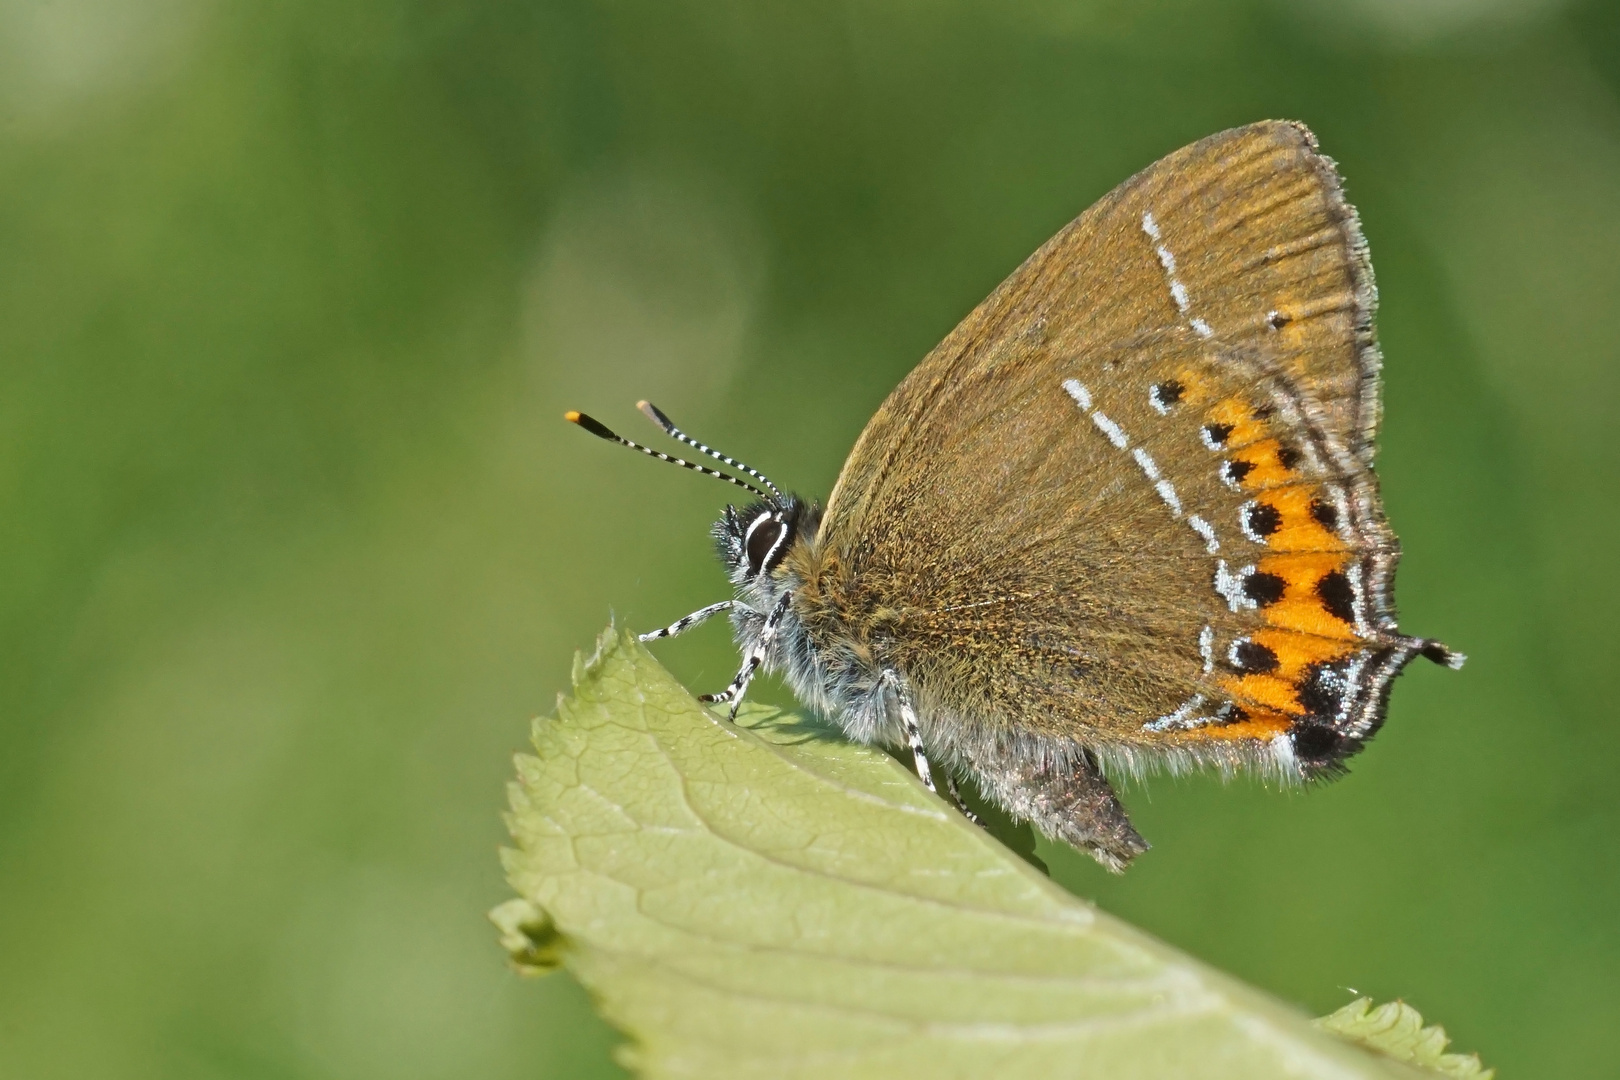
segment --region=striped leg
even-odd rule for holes
[[[916,714],[904,681],[897,672],[887,671],[884,676],[895,690],[901,714],[902,725],[912,752],[917,775],[929,790],[939,794],[933,779],[933,772],[922,738]],[[947,791],[951,800],[958,810],[973,824],[982,826],[983,822],[962,800],[955,777],[946,771]]]
[[[699,701],[710,704],[731,703],[730,717],[734,719],[742,697],[762,661],[761,656],[756,652],[750,652],[738,673],[729,685],[718,693],[700,695]]]
[[[702,695],[698,700],[708,703],[731,703],[730,718],[734,720],[748,685],[758,670],[776,636],[779,623],[785,613],[792,594],[786,591],[767,616],[758,639],[745,657],[741,669],[726,689],[716,694]]]
[[[727,600],[707,606],[680,619],[665,628],[637,635],[640,642],[648,642],[668,638],[678,635],[704,622],[714,615],[733,608],[735,600]]]
[[[906,716],[903,721],[910,748],[914,756],[914,763],[918,777],[929,790],[937,794],[937,789],[933,780],[931,766],[914,717]]]
[[[947,772],[947,786],[950,797],[958,809],[972,824],[984,827],[984,822],[977,814],[966,805],[960,793],[955,775]]]
[[[932,770],[921,735],[919,725],[907,686],[897,671],[886,670],[883,677],[895,691],[900,710],[903,729],[914,757],[916,773],[923,784],[932,792],[938,793],[932,777]]]

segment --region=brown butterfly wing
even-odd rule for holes
[[[1218,133],[1169,155],[1122,183],[1036,251],[913,370],[869,422],[840,476],[828,506],[848,518],[927,433],[927,414],[942,403],[942,389],[975,370],[993,370],[1018,351],[1020,341],[1041,341],[1051,352],[1125,340],[1147,329],[1186,324],[1156,249],[1162,244],[1172,254],[1191,309],[1226,343],[1284,347],[1299,383],[1310,387],[1325,410],[1324,428],[1369,464],[1378,416],[1378,355],[1373,330],[1376,289],[1355,210],[1345,201],[1332,161],[1317,152],[1314,137],[1302,124],[1271,121]],[[1153,213],[1162,241],[1150,243],[1141,226],[1144,213]]]
[[[1302,744],[1307,767],[1333,764],[1378,725],[1387,681],[1422,643],[1395,636],[1390,586],[1396,547],[1382,520],[1369,463],[1378,398],[1371,279],[1359,230],[1329,162],[1299,124],[1265,123],[1216,135],[1167,157],[1121,185],[1036,252],[904,380],[869,423],[838,480],[817,542],[825,561],[817,591],[884,663],[907,673],[926,709],[953,716],[992,741],[1015,732],[1072,742],[1127,761],[1142,748],[1233,764],[1275,759],[1277,736],[1308,725],[1320,735]]]

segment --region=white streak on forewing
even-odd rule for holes
[[[1100,410],[1096,410],[1091,413],[1091,417],[1096,425],[1118,449],[1124,449],[1128,448],[1128,440],[1122,428],[1104,413]]]
[[[1234,574],[1228,569],[1226,560],[1218,560],[1214,581],[1215,590],[1227,601],[1231,611],[1251,610],[1257,608],[1258,604],[1243,592],[1243,581],[1257,569],[1253,564],[1244,567]]]
[[[1142,725],[1145,730],[1160,732],[1180,728],[1191,728],[1208,721],[1204,718],[1191,716],[1204,702],[1203,695],[1195,694],[1170,714],[1158,718]]]
[[[1198,515],[1192,515],[1187,518],[1188,525],[1204,539],[1208,553],[1213,554],[1219,551],[1220,546],[1213,528],[1205,519]]]
[[[1067,379],[1062,384],[1065,390],[1088,415],[1114,446],[1122,450],[1129,448],[1129,440],[1123,428],[1099,409],[1091,409],[1092,397],[1087,387],[1073,379]],[[1145,449],[1138,447],[1133,452],[1133,458],[1154,486],[1155,490],[1177,518],[1181,516],[1182,506],[1173,484],[1162,476],[1156,462]],[[1206,540],[1213,544],[1212,533]]]
[[[1214,661],[1213,647],[1214,643],[1214,629],[1210,626],[1205,624],[1200,631],[1199,642],[1200,654],[1203,660],[1203,671],[1206,675],[1212,672]]]
[[[1063,387],[1082,409],[1090,411],[1092,404],[1092,399],[1088,388],[1073,378],[1063,381]]]
[[[1186,287],[1177,277],[1178,264],[1175,256],[1168,246],[1160,242],[1162,238],[1160,228],[1151,211],[1144,211],[1142,218],[1142,229],[1154,243],[1156,255],[1164,271],[1172,298],[1179,313],[1186,317],[1190,309],[1190,296]],[[1191,318],[1188,323],[1198,335],[1206,339],[1212,338],[1214,334],[1208,323],[1200,318]]]
[[[1174,301],[1179,311],[1185,314],[1190,307],[1189,295],[1184,285],[1179,280],[1171,279],[1170,284],[1170,290]]]
[[[1139,466],[1150,480],[1156,480],[1160,478],[1160,473],[1155,462],[1149,453],[1141,447],[1137,447],[1132,453]]]

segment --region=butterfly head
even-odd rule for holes
[[[772,575],[795,545],[813,539],[820,517],[819,508],[793,495],[778,495],[755,502],[741,509],[729,505],[713,529],[719,556],[733,584],[739,588],[763,582]]]

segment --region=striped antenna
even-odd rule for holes
[[[716,478],[721,479],[751,491],[763,498],[770,498],[769,494],[753,485],[731,475],[657,451],[622,437],[588,415],[575,411],[568,411],[564,418],[600,438],[617,443],[663,461]]]
[[[716,451],[687,435],[675,426],[663,412],[649,402],[644,400],[637,403],[638,409],[671,437],[696,449],[705,454],[737,469],[761,482],[780,498],[782,493],[768,478],[758,471],[743,463]]]

